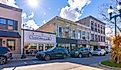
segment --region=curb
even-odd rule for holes
[[[112,67],[101,64],[101,63],[100,61],[99,66],[111,69],[116,70],[121,70],[121,68]]]
[[[21,58],[16,59],[12,59],[12,61],[19,61],[28,60],[37,59],[33,57],[34,58],[25,58],[21,59]]]

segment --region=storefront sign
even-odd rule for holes
[[[98,42],[100,46],[106,46],[106,43],[104,42]]]
[[[51,40],[53,38],[46,36],[37,35],[33,33],[34,34],[29,35],[29,39],[38,40]]]
[[[89,44],[89,41],[85,40],[78,40],[78,44]]]
[[[92,41],[90,41],[90,45],[98,46],[99,45],[98,42]]]
[[[45,32],[47,33],[36,31],[25,31],[24,29],[24,40],[27,44],[27,42],[30,43],[56,43],[56,35],[54,34],[49,33]]]

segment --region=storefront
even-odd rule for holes
[[[25,33],[24,34],[22,33],[24,37],[23,41],[24,39],[24,44],[23,42],[24,46],[24,52],[27,54],[34,54],[38,51],[45,51],[49,49],[49,48],[56,47],[56,37],[55,33],[44,32],[40,31],[27,30],[23,30],[21,31]]]
[[[106,47],[106,43],[104,42],[98,42],[101,49],[105,49]]]
[[[76,49],[77,47],[77,40],[75,39],[62,38],[57,37],[56,39],[57,45],[58,47],[62,47],[67,48],[69,52]]]
[[[90,41],[90,48],[92,48],[94,50],[99,49],[99,43],[96,41]]]
[[[89,41],[85,40],[79,40],[77,41],[78,45],[78,48],[85,47],[87,47],[88,49],[89,45]]]
[[[0,30],[0,46],[2,46],[10,48],[13,53],[20,53],[20,43],[21,37],[19,33],[17,32],[4,31]]]

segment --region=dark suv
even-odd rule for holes
[[[12,58],[12,53],[10,49],[9,48],[0,46],[0,65],[4,64],[8,61],[7,60]]]
[[[91,53],[89,48],[80,48],[75,50],[74,50],[70,53],[71,57],[79,57],[80,58],[84,56],[88,56],[88,57],[92,56],[92,53]]]
[[[67,58],[69,56],[68,51],[67,49],[63,48],[55,47],[57,48],[53,48],[49,49],[46,51],[37,52],[36,57],[36,58],[41,59],[47,60],[59,58]]]

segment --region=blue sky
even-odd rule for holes
[[[46,22],[53,18],[55,16],[60,16],[61,9],[67,7],[65,6],[69,6],[68,0],[38,0],[39,2],[38,6],[36,7],[32,7],[29,5],[28,4],[27,0],[16,0],[16,4],[20,7],[19,8],[23,9],[23,13],[24,11],[28,16],[31,15],[32,11],[34,13],[34,17],[32,18],[34,21],[38,26],[42,25]],[[78,19],[84,18],[85,17],[91,15],[97,18],[99,18],[99,12],[98,10],[100,6],[104,3],[107,3],[111,1],[109,0],[81,0],[84,1],[91,1],[89,4],[79,11],[81,11],[83,10],[83,12],[81,12],[81,17],[80,15]],[[75,0],[71,0],[69,1],[73,1]]]
[[[36,25],[42,25],[44,20],[45,22],[46,20],[46,22],[50,20],[51,18],[55,16],[59,16],[60,14],[61,9],[67,6],[68,6],[68,0],[55,0],[57,1],[53,0],[39,0],[39,5],[35,8],[33,8],[29,5],[28,5],[26,0],[16,0],[17,5],[22,9],[23,9],[23,12],[26,12],[27,15],[30,15],[33,11],[34,14],[34,18],[33,16],[34,21],[38,24]],[[91,15],[96,17],[99,18],[98,15],[99,15],[98,12],[99,14],[98,10],[99,8],[102,4],[107,2],[107,3],[111,0],[91,0],[91,3],[89,4],[85,7],[84,6],[84,10],[80,18],[84,18],[83,17]]]

